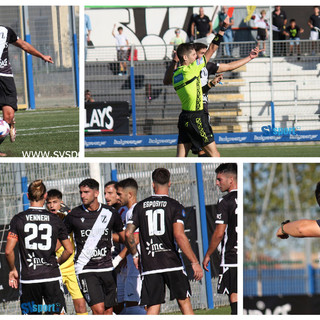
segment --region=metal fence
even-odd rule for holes
[[[0,224],[7,225],[15,214],[23,210],[23,206],[27,201],[23,193],[27,183],[39,178],[43,179],[47,189],[56,188],[62,191],[64,202],[72,208],[80,204],[78,185],[84,178],[93,177],[100,181],[100,191],[103,195],[103,186],[108,180],[115,179],[120,180],[129,177],[136,179],[139,186],[138,201],[152,194],[151,181],[151,172],[158,167],[165,167],[170,170],[172,183],[169,195],[182,203],[186,207],[192,206],[196,208],[199,251],[202,258],[202,246],[199,210],[199,196],[197,188],[196,164],[168,163],[139,163],[131,164],[127,163],[101,164],[73,163],[22,163],[10,164],[0,164]],[[215,185],[215,169],[219,164],[205,163],[202,166],[205,202],[206,205],[215,204],[221,194]],[[195,282],[191,281],[192,295],[192,304],[195,309],[205,309],[207,305],[206,299],[205,282]],[[0,305],[0,314],[20,314],[19,302],[5,302]],[[228,305],[228,296],[217,294],[217,279],[212,279],[212,287],[215,306]],[[170,302],[167,294],[166,303],[162,308],[162,312],[172,312],[178,310],[176,302]],[[74,313],[71,297],[67,294],[66,298],[69,315]],[[2,243],[7,239],[1,239]]]
[[[213,129],[217,132],[240,132],[261,131],[262,126],[271,125],[273,111],[275,127],[297,127],[301,130],[320,130],[319,108],[320,94],[318,89],[319,83],[320,57],[313,54],[313,49],[319,47],[320,41],[300,40],[300,47],[301,53],[298,57],[295,45],[293,55],[290,55],[290,41],[274,41],[274,52],[270,58],[270,45],[267,41],[266,55],[257,58],[238,69],[224,73],[223,85],[218,85],[209,92],[209,108]],[[128,101],[130,105],[135,104],[138,134],[160,134],[164,132],[175,135],[178,131],[176,125],[181,108],[181,103],[172,86],[163,85],[164,74],[171,61],[172,45],[161,45],[161,51],[159,46],[132,47],[130,52],[134,52],[138,59],[134,62],[131,55],[127,63],[126,75],[120,68],[120,63],[116,60],[116,47],[101,47],[88,49],[88,58],[85,71],[85,88],[90,90],[95,101]],[[229,63],[246,57],[257,44],[253,41],[246,41],[229,43],[233,57],[225,57],[223,42],[213,61],[222,64]],[[135,85],[135,95],[132,96],[131,86]],[[129,77],[134,71],[134,84]],[[280,54],[280,50],[286,50]]]
[[[33,57],[33,78],[35,102],[37,108],[60,106],[72,106],[76,105],[76,95],[75,70],[78,66],[74,65],[74,45],[72,29],[71,27],[72,23],[70,12],[70,7],[64,6],[32,6],[28,7],[29,14],[28,25],[30,30],[31,44],[43,54],[52,56],[54,64],[44,63],[41,59]],[[26,66],[22,50],[11,45],[9,49],[9,56],[13,68],[18,95],[18,101],[19,105],[28,103],[27,102]],[[24,35],[22,7],[18,6],[2,6],[0,13],[1,24],[11,27],[17,34],[20,38],[24,39]],[[76,27],[76,32],[79,36],[79,7],[75,7]]]

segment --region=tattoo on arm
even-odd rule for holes
[[[137,252],[136,243],[134,237],[134,231],[136,230],[136,226],[132,224],[128,224],[126,230],[126,240],[125,242],[127,247],[132,255],[133,255]]]

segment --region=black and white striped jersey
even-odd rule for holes
[[[75,208],[68,214],[64,221],[67,227],[69,233],[73,232],[74,240],[76,248],[75,259],[75,268],[76,274],[91,272],[109,271],[113,270],[111,249],[112,247],[112,232],[121,232],[124,228],[119,214],[113,207],[102,204],[101,203],[97,211],[89,211],[82,205]]]
[[[227,224],[223,239],[221,242],[221,266],[233,267],[237,266],[237,207],[237,190],[233,190],[227,194],[220,199],[217,206],[217,215],[215,223],[218,224]]]
[[[9,61],[8,48],[9,44],[12,43],[16,42],[19,38],[16,34],[11,28],[0,25],[0,76],[13,76],[12,74],[12,70],[11,65]]]
[[[139,232],[141,255],[142,275],[180,270],[184,269],[182,262],[180,254],[179,255],[173,233],[173,223],[184,223],[185,211],[183,206],[177,201],[165,195],[154,195],[138,203],[134,208],[132,218],[129,218],[127,224],[132,223],[139,228]]]
[[[29,209],[14,216],[11,221],[8,237],[16,237],[17,235],[21,264],[21,268],[20,283],[32,283],[53,281],[61,278],[61,274],[57,262],[55,251],[58,239],[63,240],[68,239],[68,234],[66,228],[60,218],[56,215],[42,208],[34,207],[30,207]]]

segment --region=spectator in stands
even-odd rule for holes
[[[260,16],[256,15],[253,15],[252,17],[253,21],[254,19],[255,25],[258,29],[257,30],[257,37],[256,37],[258,46],[260,49],[260,42],[261,40],[263,44],[262,55],[265,56],[266,56],[266,52],[265,54],[266,48],[266,44],[265,40],[268,39],[268,30],[269,26],[266,17],[266,10],[263,10],[260,12]]]
[[[320,11],[318,6],[315,6],[314,9],[314,14],[310,16],[308,23],[311,29],[310,34],[310,40],[316,40],[320,39],[320,16],[319,11]],[[312,55],[315,55],[315,42],[312,42]]]
[[[90,90],[86,90],[85,93],[85,102],[93,102],[95,101],[92,97]]]
[[[291,57],[293,55],[294,43],[297,47],[298,58],[300,55],[300,46],[299,39],[300,41],[299,34],[304,32],[304,29],[296,25],[296,23],[295,19],[291,19],[290,21],[290,25],[287,27],[285,32],[284,32],[286,36],[289,36],[290,42],[290,55]]]
[[[191,34],[194,40],[195,39],[205,38],[208,36],[212,33],[212,23],[209,18],[209,17],[204,14],[204,10],[203,7],[199,7],[199,15],[196,15],[193,20],[191,27]]]
[[[185,41],[182,37],[181,39],[180,33],[180,29],[178,27],[175,31],[175,37],[172,38],[170,42],[171,45],[174,45],[174,51],[176,51],[178,46],[182,43],[185,43]]]
[[[229,57],[233,55],[231,54],[232,50],[232,46],[227,43],[232,42],[233,42],[233,38],[232,27],[234,24],[234,20],[233,16],[231,17],[230,18],[230,22],[229,26],[225,32],[223,38],[223,42],[225,42],[224,49],[225,47],[225,55]],[[228,8],[226,6],[222,6],[221,9],[221,10],[218,15],[219,21],[219,26],[221,27],[223,23],[224,20],[226,19],[227,15]]]
[[[87,58],[87,50],[88,42],[92,40],[90,38],[91,32],[92,30],[90,17],[86,14],[85,15],[85,28],[84,32],[85,36],[84,43],[85,41],[85,61]]]
[[[284,41],[286,38],[284,32],[286,28],[287,20],[286,14],[283,10],[282,11],[280,6],[275,6],[275,10],[272,13],[272,20],[273,40],[276,41]],[[283,43],[274,43],[273,50],[273,52],[275,56],[279,56],[286,55],[285,50],[285,43],[281,42]]]
[[[117,30],[118,30],[118,34],[116,36],[115,32],[116,24],[114,24],[114,27],[112,31],[112,34],[116,40],[117,48],[117,58],[119,62],[120,60],[120,71],[118,75],[122,76],[122,75],[127,73],[127,62],[126,64],[127,56],[127,47],[129,46],[129,42],[127,36],[123,33],[123,29],[120,25]]]

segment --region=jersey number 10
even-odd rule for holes
[[[163,209],[158,209],[154,210],[148,210],[146,211],[146,215],[148,219],[148,224],[149,236],[153,236],[154,235],[159,236],[164,234],[165,232],[165,213]]]
[[[35,250],[48,250],[52,247],[51,246],[52,226],[49,224],[42,224],[38,225],[34,223],[27,223],[24,227],[24,232],[29,233],[27,232],[31,231],[31,234],[25,237],[25,245],[26,249]],[[34,239],[38,238],[39,232],[40,230],[40,239],[45,241],[45,244],[41,243],[33,242]]]

